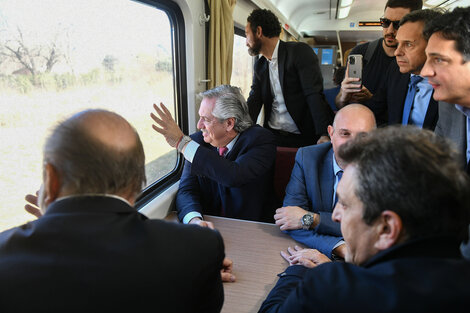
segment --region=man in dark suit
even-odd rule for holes
[[[360,79],[349,77],[347,71],[344,79],[341,84],[341,88],[336,98],[336,104],[339,109],[349,103],[364,103],[372,97],[384,83],[385,78],[384,74],[387,70],[390,64],[395,62],[395,52],[398,45],[396,38],[400,20],[407,14],[413,11],[422,9],[423,4],[423,0],[388,0],[386,3],[383,16],[380,21],[382,27],[383,37],[374,41],[364,43],[353,48],[349,55],[358,54],[363,56],[363,68],[362,73],[361,88],[356,84]]]
[[[166,108],[154,106],[159,118],[152,114],[155,121],[160,127],[154,126],[155,130],[163,134],[168,142],[182,152],[186,160],[176,199],[176,207],[179,219],[184,223],[194,223],[204,226],[214,227],[211,223],[203,220],[203,214],[219,215],[235,218],[259,221],[269,217],[271,221],[278,201],[273,197],[274,191],[272,181],[276,149],[274,138],[271,132],[257,125],[254,127],[248,112],[248,108],[239,88],[227,85],[222,85],[202,93],[202,100],[199,112],[200,117],[197,127],[202,130],[190,136],[184,136]]]
[[[332,220],[331,216],[336,200],[336,188],[345,167],[344,162],[338,157],[337,152],[340,146],[355,137],[358,133],[370,131],[376,127],[373,113],[365,106],[358,104],[351,104],[339,110],[335,117],[333,124],[327,127],[332,142],[300,148],[297,153],[295,163],[289,183],[286,189],[283,207],[276,210],[275,221],[282,231],[287,231],[296,240],[311,248],[315,248],[329,257],[337,256],[344,259],[345,245],[341,234],[340,225]]]
[[[102,110],[89,110],[77,114],[58,125],[47,140],[44,148],[43,181],[38,198],[32,195],[26,197],[32,202],[28,206],[29,211],[42,216],[32,222],[0,233],[0,276],[2,280],[0,308],[1,312],[65,312],[146,311],[153,304],[163,312],[219,312],[223,302],[223,290],[220,275],[224,254],[224,246],[220,234],[212,230],[157,220],[150,220],[136,211],[133,205],[145,182],[145,158],[142,144],[137,133],[127,121],[117,114]]]
[[[343,177],[338,186],[338,203],[333,212],[333,219],[341,223],[341,230],[347,245],[345,262],[331,262],[322,254],[310,249],[290,249],[290,254],[283,253],[291,265],[280,276],[279,280],[262,305],[259,312],[417,312],[438,312],[461,311],[470,306],[470,290],[467,286],[470,279],[470,263],[462,258],[459,252],[460,241],[468,235],[467,229],[470,208],[469,179],[458,167],[456,154],[449,143],[430,131],[409,126],[405,127],[390,126],[359,136],[340,147],[338,154],[347,164]]]
[[[278,39],[282,29],[278,19],[271,11],[263,9],[255,9],[248,18],[245,30],[248,49],[251,56],[263,55],[256,62],[254,66],[254,72],[250,95],[247,100],[251,117],[255,122],[264,103],[264,127],[270,129],[275,135],[278,146],[299,147],[329,141],[325,128],[330,124],[333,118],[333,113],[326,101],[323,92],[323,80],[317,57],[310,46],[304,43],[296,42],[284,42]]]
[[[470,176],[470,54],[470,36],[468,32],[470,25],[470,7],[456,8],[451,12],[447,13],[436,19],[425,28],[424,35],[429,38],[428,45],[426,49],[427,61],[421,72],[422,76],[427,77],[434,90],[434,99],[451,103],[441,105],[438,124],[435,131],[440,134],[453,140],[461,153],[462,164]],[[462,253],[470,260],[470,242],[462,246]]]
[[[427,79],[418,75],[426,60],[425,50],[427,41],[422,32],[426,24],[441,15],[438,11],[430,10],[418,10],[405,15],[400,22],[400,27],[398,30],[396,38],[398,42],[398,46],[395,51],[396,63],[392,63],[385,74],[385,80],[382,86],[366,104],[370,107],[376,116],[378,125],[409,124],[415,125],[419,127],[433,130],[436,125],[438,117],[438,102],[432,98],[433,90],[432,86],[428,83]]]

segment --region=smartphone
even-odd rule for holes
[[[351,77],[356,78],[360,78],[360,81],[354,82],[351,83],[356,84],[361,88],[362,86],[362,72],[363,64],[362,59],[363,61],[363,56],[359,54],[348,55],[348,62],[349,66],[348,71],[348,76]]]

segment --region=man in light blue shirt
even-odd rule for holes
[[[345,246],[342,236],[339,223],[332,221],[331,215],[337,200],[336,195],[336,188],[343,172],[344,163],[337,155],[338,148],[361,132],[368,132],[376,127],[374,115],[367,107],[359,104],[350,104],[337,112],[333,124],[327,127],[332,142],[300,148],[296,155],[295,163],[289,183],[286,189],[286,194],[283,207],[279,208],[274,216],[276,223],[282,231],[286,231],[296,240],[311,248],[315,248],[329,257],[337,256],[344,257]]]
[[[454,141],[462,154],[462,159],[466,170],[470,175],[470,48],[470,35],[468,31],[470,27],[470,7],[456,8],[451,12],[445,14],[428,25],[424,31],[424,35],[429,38],[428,45],[426,49],[427,61],[421,72],[422,76],[427,77],[434,90],[434,99],[451,103],[451,105],[443,106],[439,111],[439,120],[436,128],[443,135],[448,137]],[[470,258],[470,245],[468,241],[462,248],[462,253],[466,258]]]
[[[405,15],[400,22],[400,27],[398,30],[396,38],[398,42],[398,46],[395,51],[396,63],[392,63],[385,74],[386,78],[383,85],[367,104],[373,110],[379,125],[388,124],[414,125],[420,128],[434,129],[438,118],[438,102],[432,99],[433,89],[426,78],[418,75],[426,60],[425,50],[427,41],[422,32],[426,24],[441,14],[441,13],[431,10],[418,10]]]

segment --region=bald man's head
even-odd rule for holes
[[[44,151],[44,162],[52,165],[59,174],[61,196],[81,194],[112,194],[121,196],[128,199],[135,198],[140,192],[145,180],[145,157],[141,141],[136,131],[124,118],[117,114],[106,110],[87,110],[76,114],[58,125],[47,140]]]
[[[376,128],[376,121],[373,112],[365,106],[360,104],[351,104],[344,107],[336,113],[334,120],[333,125],[328,126],[328,131],[335,155],[335,159],[340,167],[343,168],[342,161],[337,156],[337,152],[340,146],[349,140],[353,138],[359,133],[368,132]]]

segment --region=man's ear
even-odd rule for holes
[[[227,132],[231,131],[234,127],[235,123],[235,119],[232,117],[229,118],[225,120],[227,128],[226,129]]]
[[[44,203],[46,207],[58,198],[60,194],[61,184],[60,180],[60,176],[56,168],[50,163],[46,163],[44,169],[45,173],[44,182]]]
[[[260,26],[258,26],[256,30],[256,35],[259,39],[263,34],[262,27]]]
[[[378,220],[376,225],[378,233],[378,238],[374,246],[379,250],[384,250],[389,248],[398,243],[402,235],[403,231],[403,227],[402,222],[400,216],[396,213],[389,210],[384,210]]]
[[[330,138],[332,138],[334,131],[334,127],[331,125],[330,124],[327,128],[328,133]]]

